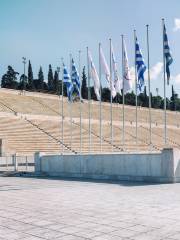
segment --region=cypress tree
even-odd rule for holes
[[[83,99],[88,99],[88,94],[87,83],[87,79],[85,69],[85,67],[83,67],[82,78],[82,79],[81,94]]]
[[[170,109],[174,111],[176,111],[178,100],[178,94],[176,94],[174,90],[174,86],[172,84],[172,95],[170,99]]]
[[[34,81],[33,77],[33,73],[31,63],[29,59],[28,68],[28,87],[30,90],[34,89],[34,88],[33,79]]]
[[[172,95],[170,100],[171,100],[170,106],[171,105],[170,107],[172,111],[173,109],[174,111],[175,105],[175,97],[174,88],[172,84]]]
[[[38,77],[38,89],[43,89],[44,83],[44,76],[41,65],[39,70]]]
[[[53,84],[53,88],[54,92],[59,93],[59,84],[58,73],[56,70],[54,73]]]
[[[110,92],[109,88],[106,87],[102,89],[102,101],[107,102],[111,101],[110,100]]]
[[[49,64],[48,78],[48,88],[50,91],[54,90],[55,87],[53,85],[53,73],[51,64]]]

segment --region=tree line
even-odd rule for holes
[[[41,66],[38,73],[38,78],[34,80],[31,62],[29,60],[28,65],[28,71],[27,75],[23,74],[21,75],[12,68],[12,66],[8,66],[7,72],[2,76],[1,85],[2,88],[8,88],[21,90],[40,91],[56,93],[57,92],[58,94],[59,86],[59,78],[57,69],[53,74],[53,72],[51,64],[49,64],[48,78],[48,82],[45,81],[43,71]],[[19,80],[18,81],[18,76],[19,76]]]
[[[51,64],[49,64],[48,74],[46,82],[44,76],[44,74],[41,66],[38,73],[38,78],[34,79],[32,67],[30,60],[28,63],[28,70],[27,75],[21,74],[19,77],[19,73],[14,70],[12,66],[8,66],[7,71],[2,77],[1,84],[1,88],[7,88],[21,90],[34,91],[43,92],[60,95],[62,94],[62,80],[59,79],[59,73],[58,69],[53,72]],[[180,111],[180,99],[174,89],[172,84],[172,91],[170,99],[166,98],[167,109],[174,111]],[[83,99],[88,99],[87,74],[84,66],[81,76],[82,82],[81,93]],[[153,96],[151,93],[151,102],[152,108],[163,109],[164,105],[164,100],[160,95]],[[143,93],[139,94],[138,99],[138,106],[147,107],[149,106],[149,96],[147,95],[146,86]],[[125,104],[135,106],[135,94],[132,90],[132,92],[125,94]],[[101,89],[102,97],[102,102],[110,102],[110,90],[105,87]],[[113,100],[113,102],[117,103],[122,104],[122,93],[120,96],[119,92]],[[96,97],[93,86],[90,89],[91,100],[92,99],[96,101]],[[64,87],[64,95],[67,96],[65,86]]]

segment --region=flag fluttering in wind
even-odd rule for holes
[[[114,83],[114,87],[117,94],[118,92],[120,95],[121,91],[121,84],[120,79],[118,74],[118,70],[117,63],[114,52],[113,45],[111,46],[112,56],[112,66],[113,74],[113,78],[112,82]]]
[[[110,82],[110,71],[107,63],[103,52],[101,46],[100,48],[100,61],[102,72],[105,76],[108,84],[108,86],[111,92],[113,99],[116,95],[116,91],[114,87],[114,85],[112,81],[112,77]]]
[[[71,81],[70,76],[65,65],[63,63],[63,83],[65,84],[67,91],[68,100],[71,101],[72,99],[73,85]]]
[[[123,88],[124,94],[128,92],[128,91],[132,89],[132,79],[130,77],[130,71],[128,62],[128,58],[127,53],[125,41],[123,39]]]
[[[76,66],[73,59],[72,58],[72,63],[71,78],[73,86],[73,90],[74,92],[75,90],[80,97],[80,81],[79,74],[77,70]]]
[[[92,59],[91,53],[88,50],[88,54],[89,70],[89,75],[90,79],[92,79],[94,83],[94,91],[96,95],[98,102],[100,99],[100,84],[99,77],[96,70],[94,63]]]
[[[140,93],[141,92],[143,91],[144,83],[144,73],[146,70],[146,68],[140,47],[136,37],[135,49],[136,53],[135,52],[136,58],[136,62],[137,78],[137,87]]]
[[[167,83],[169,86],[170,75],[170,71],[169,67],[172,63],[173,62],[173,58],[172,58],[170,49],[168,41],[168,37],[167,36],[165,24],[164,25],[163,34],[163,38],[164,54],[165,62],[165,66],[167,77]]]

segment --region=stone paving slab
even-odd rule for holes
[[[180,240],[180,184],[148,185],[122,182],[118,183],[114,183],[79,181],[56,179],[24,178],[12,177],[0,177],[0,240],[40,240],[44,239],[49,240],[129,240]]]

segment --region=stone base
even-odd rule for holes
[[[106,180],[121,181],[133,181],[146,182],[165,183],[169,183],[180,182],[180,151],[176,149],[167,148],[162,150],[162,152],[150,153],[128,153],[106,154],[80,155],[45,155],[38,153],[35,154],[35,172],[43,173],[49,176],[77,178],[96,179]]]

